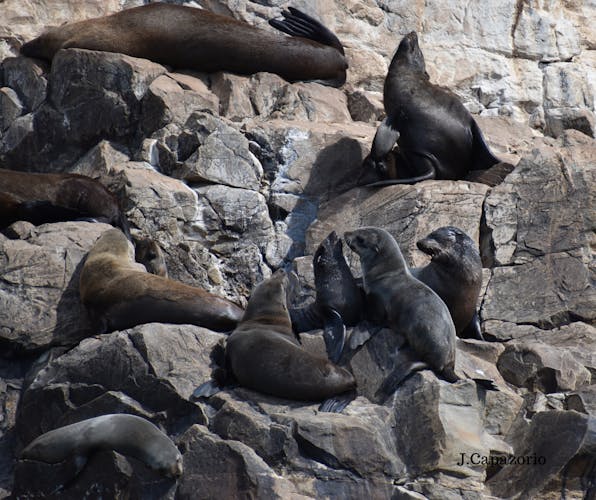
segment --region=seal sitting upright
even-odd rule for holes
[[[103,333],[130,328],[136,325],[153,322],[198,325],[217,331],[228,331],[234,328],[242,316],[243,310],[229,300],[214,295],[200,288],[194,287],[163,277],[147,273],[144,266],[134,262],[134,250],[122,232],[116,229],[110,229],[101,235],[89,253],[83,266],[80,277],[80,296],[83,303],[100,323],[99,332]]]
[[[430,83],[416,33],[412,32],[403,38],[391,62],[384,86],[384,103],[386,117],[377,130],[370,155],[365,159],[359,184],[378,186],[394,184],[409,184],[427,179],[463,179],[470,171],[487,169],[500,162],[490,151],[476,122],[454,93]],[[398,148],[395,156],[390,152],[397,140]]]
[[[275,73],[289,81],[316,81],[338,87],[345,83],[347,64],[343,48],[335,35],[318,21],[295,9],[283,13],[285,19],[270,22],[275,27],[293,36],[288,37],[251,26],[246,23],[201,9],[170,4],[152,3],[104,17],[68,24],[51,29],[21,47],[21,53],[27,56],[51,60],[59,49],[77,48],[120,53],[147,59],[176,68],[189,69],[206,72],[228,71],[246,75],[261,72]]]
[[[227,367],[240,384],[248,388],[278,397],[306,401],[319,401],[333,398],[322,403],[321,410],[341,411],[353,397],[356,381],[349,371],[332,363],[327,359],[308,352],[299,344],[293,333],[287,306],[287,297],[288,277],[283,269],[279,269],[268,279],[258,284],[251,294],[244,316],[234,331],[227,339],[225,351]],[[212,385],[208,382],[198,388],[193,395],[197,397],[213,394]],[[339,396],[335,401],[333,396]]]
[[[431,288],[412,276],[397,243],[390,233],[380,228],[367,227],[345,233],[344,237],[349,247],[359,255],[363,274],[363,284],[367,299],[368,317],[405,337],[409,347],[417,356],[419,360],[397,367],[384,382],[381,390],[389,396],[404,379],[414,371],[429,367],[450,383],[460,379],[454,370],[456,352],[455,347],[456,331],[448,309],[440,298]],[[473,379],[488,388],[492,388],[492,381],[481,379]]]
[[[444,301],[448,308],[455,326],[457,335],[462,338],[473,338],[484,340],[481,331],[476,307],[482,283],[482,265],[479,253],[470,237],[457,227],[447,226],[436,230],[417,242],[418,248],[431,257],[431,262],[424,267],[411,269],[412,275],[427,285]]]

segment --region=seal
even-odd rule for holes
[[[189,69],[205,72],[227,71],[246,75],[262,72],[274,73],[291,82],[312,80],[338,87],[345,83],[347,64],[343,48],[335,35],[318,21],[295,9],[283,13],[284,19],[270,22],[273,26],[291,35],[290,37],[251,26],[247,23],[200,9],[170,4],[152,3],[104,17],[72,23],[51,29],[21,47],[21,53],[26,56],[51,60],[59,49],[77,48],[120,53],[147,59],[176,68]]]
[[[324,338],[326,343],[329,359],[335,363],[340,359],[345,341],[345,326],[354,326],[362,319],[364,308],[364,299],[362,291],[352,274],[343,254],[343,242],[333,230],[319,245],[313,257],[313,263],[316,292],[316,297],[314,302],[305,307],[290,309],[290,315],[293,329],[295,333],[324,328]]]
[[[458,336],[462,338],[473,338],[484,340],[481,331],[476,307],[482,283],[482,264],[480,255],[472,239],[460,229],[452,226],[446,226],[433,231],[425,238],[417,241],[417,247],[431,257],[431,262],[424,267],[411,269],[412,275],[427,285],[441,298],[448,308]]]
[[[225,351],[226,363],[232,374],[242,386],[267,394],[283,398],[305,401],[321,401],[339,395],[347,395],[339,398],[344,402],[330,411],[341,411],[353,397],[356,382],[352,374],[344,368],[336,365],[325,358],[306,351],[298,342],[294,335],[287,306],[287,292],[289,281],[286,272],[280,268],[270,278],[259,283],[251,293],[243,318],[227,340]],[[192,396],[197,397],[204,395],[200,386]],[[325,411],[329,411],[329,401],[325,401],[321,407]]]
[[[182,456],[170,438],[152,423],[141,417],[125,414],[108,414],[85,420],[50,431],[36,438],[21,452],[20,459],[39,461],[52,464],[58,463],[74,456],[81,471],[89,454],[97,450],[110,450],[139,459],[149,467],[163,475],[173,478],[181,476],[183,472],[183,461]]]
[[[193,324],[217,331],[228,331],[234,328],[242,316],[243,310],[230,301],[212,294],[200,288],[191,286],[163,277],[147,273],[143,265],[135,262],[132,246],[121,231],[117,229],[110,229],[102,234],[88,254],[80,275],[79,289],[81,300],[98,323],[100,333],[126,329],[141,324],[153,322],[184,324]]]
[[[148,273],[168,278],[168,273],[164,254],[161,248],[157,242],[149,238],[133,237],[135,249],[135,261],[144,265]]]
[[[441,377],[449,382],[461,380],[454,370],[456,352],[455,347],[456,331],[448,309],[440,298],[431,288],[412,276],[398,245],[390,233],[380,228],[365,227],[343,234],[348,246],[359,255],[363,274],[363,284],[367,299],[367,306],[370,318],[404,336],[409,347],[419,359],[398,366],[383,383],[381,390],[387,395],[393,393],[400,383],[415,371],[430,368]],[[473,379],[482,384],[491,387],[492,381],[481,379]]]
[[[98,222],[105,222],[119,227],[129,236],[129,225],[119,206],[117,199],[100,183],[92,178],[76,174],[31,173],[0,169],[0,230],[18,220],[24,220],[37,225],[45,223],[82,219],[92,219]]]
[[[419,46],[416,32],[411,32],[402,39],[392,60],[384,83],[384,104],[386,116],[377,130],[369,156],[365,159],[359,184],[378,186],[394,184],[409,184],[428,179],[463,179],[470,171],[487,169],[500,162],[490,151],[476,122],[455,94],[430,82],[422,52]],[[398,151],[391,151],[397,141]]]

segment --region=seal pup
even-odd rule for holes
[[[129,238],[129,225],[119,206],[117,199],[97,180],[79,174],[49,173],[31,173],[0,169],[0,230],[18,220],[24,220],[37,225],[45,223],[82,219],[91,219],[98,222],[105,222],[120,227]]]
[[[102,234],[88,254],[80,275],[80,296],[82,301],[99,323],[99,332],[103,333],[130,328],[136,325],[153,322],[184,324],[193,324],[217,331],[228,331],[234,328],[242,316],[243,310],[229,300],[214,295],[202,289],[146,272],[144,266],[135,262],[132,245],[126,238],[122,232],[116,229],[110,229]]]
[[[412,275],[427,285],[441,298],[448,308],[458,336],[462,338],[473,338],[484,340],[481,330],[476,306],[482,283],[482,264],[480,255],[472,239],[460,229],[452,226],[445,226],[436,230],[417,242],[417,247],[431,257],[431,262],[424,267],[410,269]]]
[[[363,284],[367,299],[367,306],[370,318],[404,336],[410,349],[414,352],[418,359],[399,366],[390,374],[380,388],[388,397],[403,380],[415,371],[430,368],[441,377],[449,382],[455,382],[461,379],[455,374],[455,328],[447,306],[431,288],[412,276],[399,247],[394,238],[384,229],[372,227],[366,227],[344,234],[344,238],[349,247],[359,255],[363,274]],[[490,387],[493,382],[480,379],[473,379],[482,384],[486,383]]]
[[[402,39],[390,64],[384,87],[384,107],[387,115],[376,132],[370,155],[365,159],[359,184],[374,186],[397,184],[410,184],[428,179],[463,179],[470,170],[484,170],[500,162],[490,151],[476,122],[455,94],[430,82],[422,52],[419,46],[416,32],[411,32]],[[390,154],[396,141],[398,145],[398,151]]]
[[[26,56],[52,60],[58,49],[77,48],[120,53],[147,59],[176,68],[188,69],[205,72],[227,71],[246,75],[262,72],[274,73],[289,81],[316,81],[338,87],[345,83],[347,64],[342,45],[334,34],[317,21],[295,9],[283,14],[285,19],[273,22],[273,26],[294,36],[289,37],[254,27],[244,22],[201,9],[170,4],[153,3],[129,9],[108,16],[63,25],[49,30],[21,47],[21,53]]]
[[[364,299],[363,294],[345,260],[343,253],[343,242],[333,230],[319,245],[313,257],[313,263],[316,292],[316,297],[314,302],[305,307],[290,309],[290,315],[294,332],[296,333],[323,328],[325,341],[329,358],[332,362],[337,363],[341,356],[344,347],[346,333],[345,326],[354,326],[362,319],[364,308]]]
[[[21,452],[20,459],[37,461],[54,464],[64,461],[71,457],[76,458],[78,473],[85,465],[88,455],[98,450],[110,450],[139,459],[149,467],[163,475],[172,478],[180,477],[183,472],[183,460],[181,454],[170,438],[152,423],[145,419],[134,415],[124,414],[107,414],[55,429],[36,438]]]
[[[143,264],[148,272],[155,275],[167,278],[168,274],[164,253],[158,243],[154,240],[149,238],[133,237],[135,250],[135,261]]]
[[[340,411],[353,399],[356,382],[352,374],[347,370],[334,364],[327,359],[306,351],[298,342],[294,335],[287,306],[287,292],[289,281],[286,272],[280,268],[271,277],[258,284],[251,294],[243,318],[226,341],[225,354],[227,367],[240,385],[267,394],[287,399],[307,401],[318,401],[325,400],[321,406],[322,411]],[[210,390],[213,386],[209,382],[200,387],[193,393],[194,398],[212,394],[215,392],[204,393],[205,389]]]

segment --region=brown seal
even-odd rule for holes
[[[128,9],[109,16],[68,24],[51,29],[21,47],[21,53],[27,56],[51,60],[59,49],[78,48],[121,53],[150,60],[176,68],[191,69],[205,72],[228,71],[241,74],[264,72],[276,73],[290,82],[296,81],[313,80],[339,87],[345,82],[347,65],[342,46],[336,36],[317,21],[295,9],[284,13],[285,20],[271,22],[275,27],[294,36],[289,37],[251,26],[247,23],[200,9],[171,4],[153,3],[145,6]]]
[[[426,237],[417,242],[418,248],[431,257],[431,262],[424,267],[411,269],[412,275],[430,287],[446,303],[455,326],[457,335],[462,338],[473,338],[484,340],[481,332],[479,320],[476,309],[482,283],[482,264],[480,255],[472,239],[460,229],[452,226],[446,226],[433,231]]]
[[[370,155],[364,160],[364,170],[358,183],[373,186],[412,183],[428,179],[462,179],[472,170],[488,169],[500,161],[490,151],[476,122],[455,94],[430,82],[426,71],[424,58],[415,32],[411,32],[402,39],[389,67],[384,86],[384,105],[387,116],[378,129],[374,139]],[[398,151],[391,151],[397,141]]]
[[[133,237],[135,249],[135,258],[136,262],[143,264],[148,272],[159,276],[167,278],[168,274],[167,268],[163,251],[157,242],[149,238]]]
[[[367,227],[345,233],[344,237],[349,247],[359,255],[363,274],[363,284],[367,299],[368,317],[404,336],[410,349],[414,352],[419,361],[413,361],[397,367],[384,382],[381,389],[386,395],[390,395],[404,379],[416,370],[430,368],[447,381],[454,382],[460,379],[454,372],[456,351],[455,346],[456,337],[455,328],[447,306],[431,288],[412,276],[399,247],[393,236],[382,228]],[[473,379],[488,388],[492,388],[492,381],[481,379]]]
[[[27,446],[20,455],[20,459],[33,460],[53,464],[62,462],[73,456],[84,465],[88,455],[97,450],[110,450],[139,459],[152,469],[168,477],[176,478],[182,475],[183,469],[182,456],[170,438],[148,420],[137,416],[125,414],[109,414],[88,419],[50,431],[38,437]]]
[[[163,277],[147,273],[143,265],[135,263],[132,246],[120,230],[112,229],[102,234],[90,251],[83,266],[80,277],[80,296],[83,303],[100,322],[99,332],[105,332],[129,328],[139,324],[154,322],[198,325],[217,331],[228,331],[234,328],[242,316],[244,310],[228,300],[214,295],[202,289],[194,287]]]
[[[26,220],[36,225],[52,222],[56,222],[87,218],[121,227],[129,235],[128,223],[121,211],[116,198],[98,180],[76,174],[31,173],[0,169],[0,230],[18,220]]]
[[[355,396],[356,381],[350,372],[325,358],[306,351],[294,336],[287,306],[287,290],[290,283],[284,269],[279,269],[271,277],[258,284],[251,294],[243,318],[226,342],[224,377],[229,379],[231,374],[242,386],[267,394],[283,398],[306,401],[324,401],[320,408],[323,411],[340,412]],[[193,398],[209,397],[219,391],[222,380],[206,382],[194,391]]]

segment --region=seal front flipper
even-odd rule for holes
[[[485,340],[482,333],[480,323],[477,312],[475,312],[469,324],[463,330],[460,335],[461,338],[472,338],[483,341]]]
[[[191,396],[191,400],[196,400],[202,398],[208,398],[222,390],[222,388],[216,380],[212,379],[202,384],[194,390]]]
[[[357,394],[355,390],[351,390],[328,399],[322,402],[318,410],[322,412],[340,413],[347,407],[349,403],[355,399]]]
[[[325,312],[325,322],[324,333],[323,335],[329,360],[334,363],[338,363],[344,348],[346,336],[346,329],[340,314],[335,309],[327,308]]]
[[[488,146],[479,127],[474,119],[472,119],[471,129],[473,141],[472,148],[472,153],[471,170],[480,170],[487,169],[501,161],[493,155]]]
[[[334,33],[317,20],[295,8],[289,7],[289,11],[283,11],[284,20],[270,20],[269,24],[275,28],[289,35],[307,38],[325,45],[330,46],[336,49],[343,55],[344,49],[342,44]]]
[[[409,376],[413,375],[416,371],[420,371],[426,369],[430,369],[430,367],[427,363],[420,361],[409,361],[401,364],[394,369],[384,381],[375,395],[382,397],[390,397],[396,390]]]
[[[366,187],[374,187],[401,184],[412,184],[426,180],[436,179],[437,175],[438,161],[435,156],[429,153],[414,151],[400,152],[402,160],[411,165],[415,172],[422,172],[422,173],[413,177],[390,179],[379,181],[372,183],[366,184]]]

